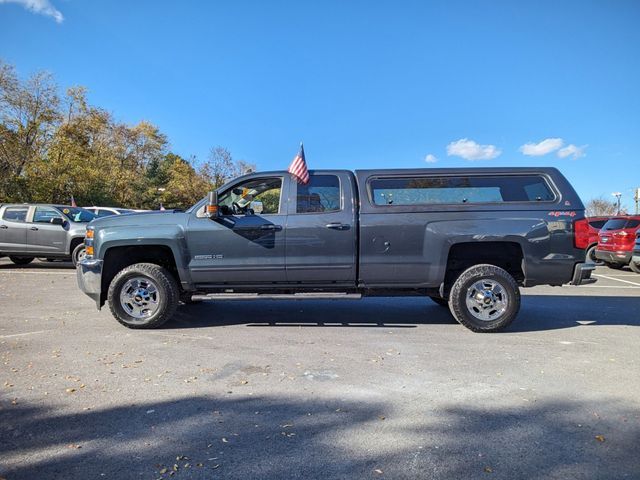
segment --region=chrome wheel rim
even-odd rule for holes
[[[473,317],[486,322],[496,320],[507,310],[509,303],[509,298],[506,290],[500,282],[492,279],[483,279],[474,283],[467,289],[466,302],[466,307]]]
[[[137,320],[142,320],[153,316],[159,307],[160,295],[156,284],[148,278],[139,276],[130,279],[126,281],[121,290],[120,297],[120,302],[121,306],[126,313]]]
[[[86,255],[86,247],[78,252],[76,259],[76,263],[78,263],[85,259]]]

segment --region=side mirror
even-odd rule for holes
[[[256,214],[260,214],[263,212],[264,208],[262,201],[254,200],[250,202],[250,206],[249,208]]]
[[[211,219],[219,217],[218,196],[217,191],[211,191],[208,195],[208,200],[206,209],[206,215]]]
[[[50,223],[54,225],[58,225],[63,226],[65,223],[64,219],[60,217],[53,217],[50,219]]]

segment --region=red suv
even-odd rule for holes
[[[595,253],[596,258],[603,261],[606,265],[612,268],[618,269],[629,264],[631,259],[637,232],[640,226],[640,216],[622,216],[620,217],[613,217],[606,222],[600,231],[599,236],[599,241]]]
[[[599,239],[599,232],[610,217],[588,217],[587,221],[588,228],[583,231],[576,232],[576,236],[581,236],[584,240],[583,244],[585,243],[588,245],[586,251],[586,260],[597,264],[597,260],[595,256],[595,252]]]

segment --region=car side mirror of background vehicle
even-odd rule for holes
[[[220,212],[219,211],[218,200],[218,196],[217,191],[211,191],[208,195],[208,200],[206,209],[206,214],[210,219],[214,219],[219,217]]]
[[[61,217],[54,217],[50,219],[50,223],[54,225],[57,225],[64,226],[65,222]]]

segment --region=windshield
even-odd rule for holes
[[[54,207],[64,215],[70,220],[74,222],[87,223],[96,218],[96,215],[85,209],[77,207],[63,207]]]

